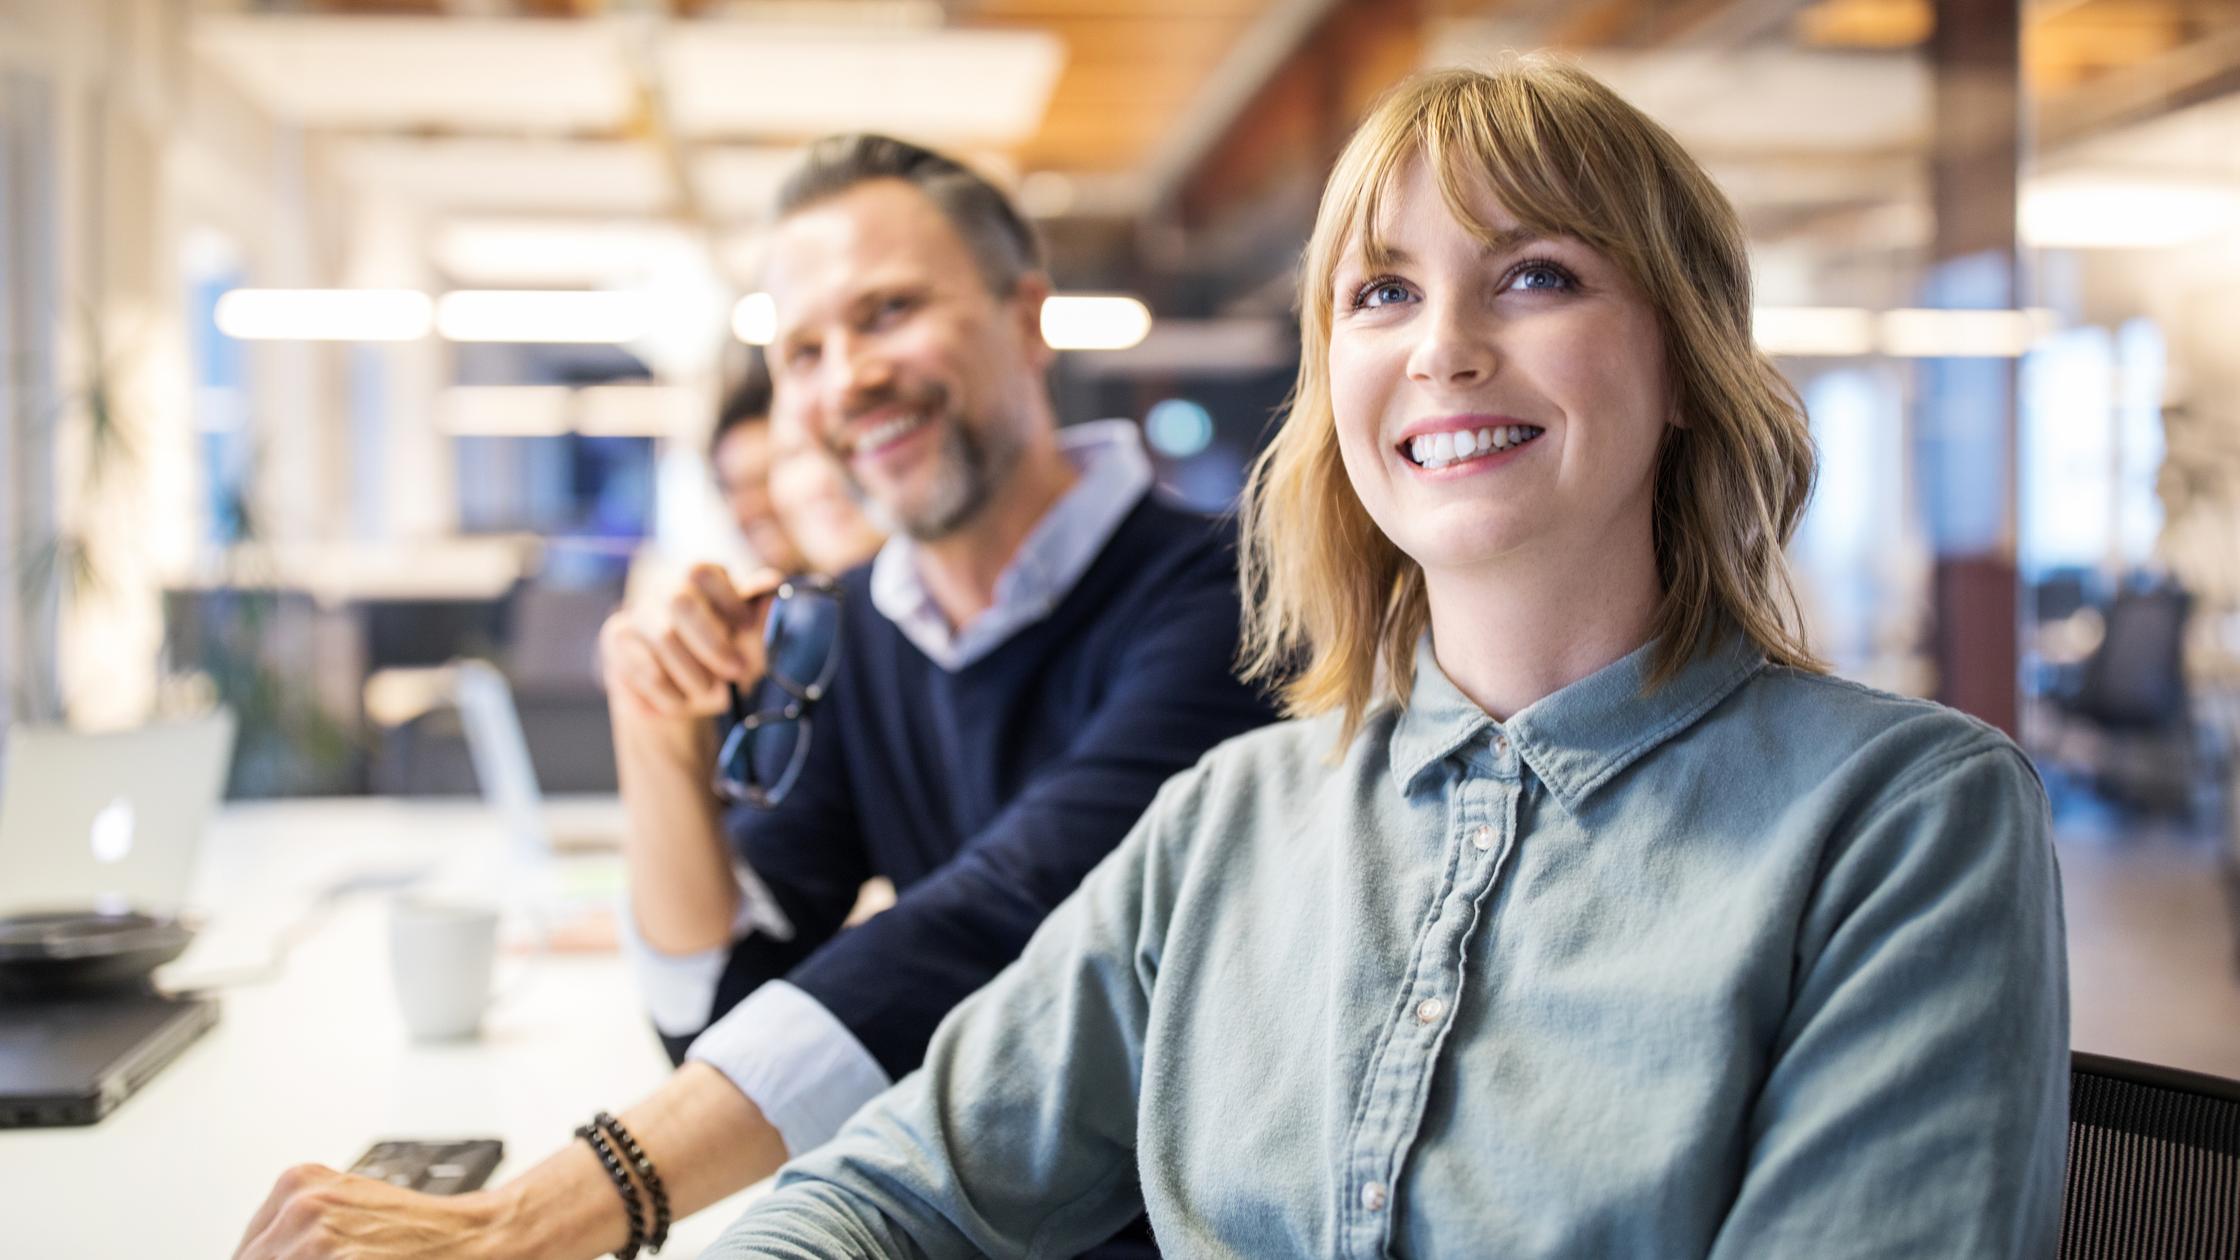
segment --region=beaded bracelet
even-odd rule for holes
[[[595,1114],[592,1124],[604,1127],[619,1145],[652,1200],[654,1219],[653,1229],[645,1247],[648,1254],[658,1254],[665,1243],[672,1219],[670,1203],[663,1182],[654,1166],[636,1140],[616,1117],[602,1111]]]
[[[636,1189],[604,1131],[597,1124],[588,1124],[575,1129],[575,1137],[589,1142],[623,1200],[629,1224],[629,1237],[623,1248],[612,1253],[615,1260],[635,1260],[645,1239],[644,1216]]]

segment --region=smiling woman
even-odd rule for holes
[[[1066,1255],[1144,1206],[1169,1255],[1746,1256],[2051,1255],[2066,1140],[2067,1010],[2060,909],[2043,794],[2017,748],[1971,718],[1825,677],[1793,625],[1782,553],[1812,479],[1801,409],[1752,342],[1747,261],[1734,211],[1666,132],[1579,70],[1530,59],[1496,74],[1454,70],[1410,80],[1375,108],[1336,165],[1301,275],[1303,358],[1290,412],[1246,492],[1249,663],[1282,689],[1296,720],[1226,742],[1167,786],[1124,844],[1050,918],[1017,963],[949,1017],[919,1072],[864,1108],[832,1143],[794,1163],[709,1256]]]
[[[1725,617],[1778,664],[1818,666],[1799,633],[1782,547],[1799,520],[1813,480],[1812,442],[1796,395],[1752,341],[1750,276],[1744,238],[1728,201],[1670,136],[1584,74],[1552,64],[1496,77],[1459,70],[1412,80],[1362,127],[1334,170],[1302,268],[1302,361],[1294,414],[1256,464],[1245,515],[1248,631],[1253,671],[1272,680],[1314,645],[1284,691],[1295,714],[1343,708],[1349,735],[1371,700],[1380,666],[1399,700],[1410,695],[1415,643],[1431,622],[1423,568],[1464,554],[1416,555],[1393,512],[1393,461],[1366,448],[1427,437],[1434,458],[1440,431],[1488,432],[1497,454],[1442,474],[1503,471],[1507,479],[1456,504],[1462,512],[1507,513],[1516,528],[1557,529],[1576,552],[1592,529],[1647,529],[1656,564],[1655,677],[1669,677],[1709,626]],[[1494,415],[1388,396],[1401,378],[1428,383],[1434,399],[1479,398]],[[1583,513],[1532,499],[1535,488],[1626,498]],[[1445,518],[1455,544],[1502,554],[1503,536]],[[1505,449],[1552,427],[1558,440],[1512,456]],[[1543,482],[1519,467],[1528,453],[1545,467]]]

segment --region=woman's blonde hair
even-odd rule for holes
[[[1816,464],[1798,396],[1753,343],[1750,277],[1743,233],[1731,205],[1671,135],[1584,71],[1534,55],[1495,72],[1444,70],[1412,77],[1385,96],[1348,142],[1326,187],[1300,275],[1301,359],[1288,413],[1270,446],[1253,462],[1242,501],[1243,669],[1253,679],[1278,685],[1287,712],[1296,717],[1343,709],[1342,746],[1385,693],[1404,704],[1412,691],[1414,646],[1430,622],[1422,570],[1376,528],[1352,490],[1338,451],[1328,370],[1334,275],[1348,249],[1375,255],[1381,206],[1412,158],[1433,172],[1450,213],[1484,241],[1496,234],[1471,208],[1483,188],[1528,229],[1580,239],[1626,271],[1658,311],[1679,425],[1664,430],[1652,492],[1654,545],[1661,584],[1650,687],[1672,678],[1715,628],[1731,625],[1776,663],[1821,670],[1805,643],[1783,552],[1810,493]]]

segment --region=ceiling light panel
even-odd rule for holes
[[[2240,237],[2240,180],[2221,181],[2128,175],[2119,171],[2096,175],[2088,172],[2028,180],[2022,188],[2019,210],[2020,234],[2031,247],[2086,249],[2161,248],[2184,245],[2220,236]]]
[[[652,215],[669,210],[674,199],[659,154],[649,147],[622,142],[579,142],[460,139],[452,140],[356,140],[338,145],[340,170],[357,186],[434,210],[593,215]]]
[[[658,309],[645,294],[617,291],[495,290],[463,290],[446,293],[435,303],[436,330],[449,340],[524,343],[628,343],[643,336],[657,324]]]
[[[767,217],[778,189],[801,156],[801,150],[790,147],[706,146],[691,157],[691,174],[698,196],[708,213],[717,220],[754,221]]]
[[[296,125],[363,130],[432,127],[548,132],[612,129],[626,121],[633,107],[633,89],[615,30],[607,23],[451,18],[199,15],[193,25],[195,46],[265,108]]]
[[[674,224],[657,222],[490,219],[462,219],[445,224],[433,237],[432,254],[436,267],[447,279],[464,287],[497,288],[613,287],[638,283],[674,258],[693,255],[698,246],[692,235]]]
[[[424,293],[405,290],[271,290],[235,289],[220,295],[213,317],[221,333],[243,340],[409,341],[425,336],[432,326],[432,303]]]
[[[1020,143],[1039,127],[1064,60],[1063,44],[1045,32],[977,30],[877,31],[743,24],[726,27],[702,25],[674,30],[662,49],[671,109],[679,130],[695,135],[811,135],[860,130],[898,131],[933,143]]]
[[[1696,50],[1601,52],[1580,55],[1579,63],[1706,158],[1732,152],[1775,151],[1818,154],[1858,150],[1905,150],[1920,143],[1929,132],[1932,94],[1928,67],[1913,55],[1863,56],[1772,48],[1713,53]]]

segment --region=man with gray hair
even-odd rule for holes
[[[778,410],[823,443],[866,506],[896,534],[870,565],[842,577],[834,594],[789,585],[775,613],[783,640],[763,659],[774,575],[739,584],[719,569],[698,569],[655,621],[611,620],[602,638],[630,836],[630,928],[654,1019],[683,1066],[643,1104],[585,1125],[579,1140],[503,1187],[443,1201],[308,1166],[287,1173],[248,1230],[241,1256],[634,1255],[667,1221],[716,1201],[829,1138],[859,1105],[917,1066],[941,1017],[1015,958],[1042,919],[1123,836],[1163,782],[1217,743],[1273,716],[1231,673],[1240,614],[1227,531],[1160,502],[1134,427],[1119,421],[1059,428],[1044,376],[1053,358],[1038,321],[1049,288],[1033,233],[1004,194],[951,159],[893,139],[858,135],[820,142],[782,192],[766,280],[778,319],[769,353]],[[735,687],[757,699],[747,733],[721,767],[754,803],[723,810],[707,788],[717,765],[716,724]],[[876,874],[899,890],[892,909],[843,930],[859,885]],[[1148,1254],[1142,1232],[1107,1254]]]

